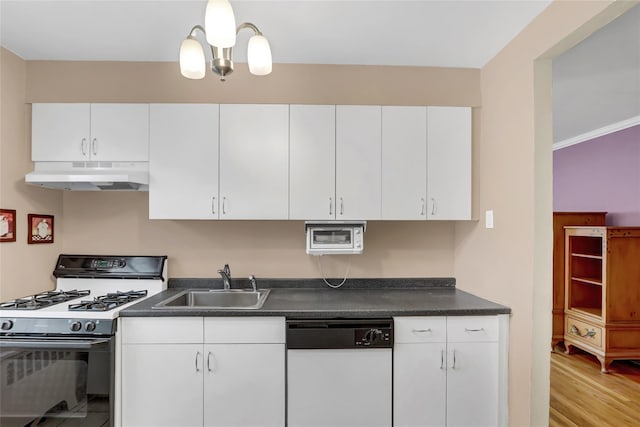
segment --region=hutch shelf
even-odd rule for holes
[[[612,361],[618,359],[640,359],[640,227],[569,226],[565,228],[565,317],[564,340],[566,352],[570,353],[573,347],[577,347],[594,355],[600,360],[602,372],[606,372]]]
[[[557,344],[564,340],[565,308],[565,294],[564,290],[565,286],[565,226],[604,226],[606,219],[606,212],[553,212],[553,308],[552,313],[553,319],[551,349],[553,352]]]

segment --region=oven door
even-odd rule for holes
[[[58,425],[66,421],[72,421],[73,425],[100,426],[113,424],[114,366],[114,337],[29,337],[1,336],[0,344],[0,423],[3,427],[31,425]]]

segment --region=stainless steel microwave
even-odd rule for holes
[[[315,255],[350,254],[361,254],[363,251],[363,237],[366,226],[366,222],[362,221],[354,222],[305,222],[306,234],[306,254]]]

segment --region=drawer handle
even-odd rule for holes
[[[570,333],[574,334],[580,337],[587,338],[593,338],[597,335],[596,334],[595,330],[589,330],[587,329],[585,334],[581,334],[577,326],[576,325],[572,325],[570,329]]]
[[[430,328],[426,328],[428,329],[412,329],[412,333],[425,333],[432,332],[432,329]]]
[[[465,328],[465,332],[481,332],[485,331],[484,328],[475,329]]]

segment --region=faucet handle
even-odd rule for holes
[[[225,264],[222,271],[224,271],[225,274],[230,277],[231,276],[229,264]]]
[[[249,278],[250,283],[254,292],[257,292],[257,283],[256,279],[254,275],[250,275]]]

